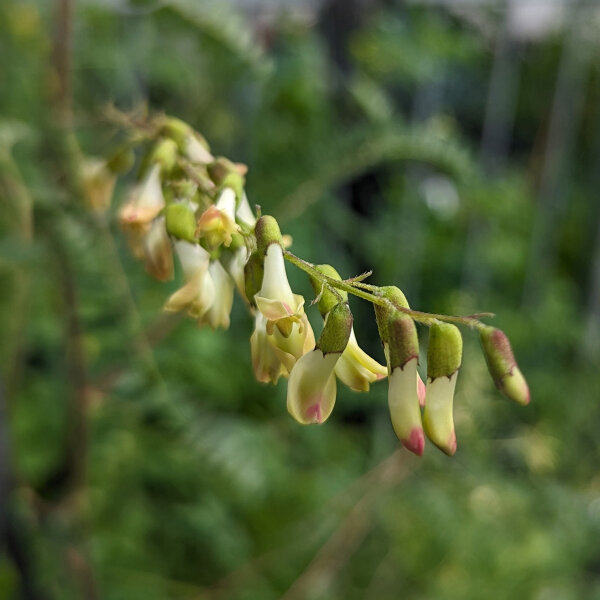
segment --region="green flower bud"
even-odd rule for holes
[[[196,227],[196,219],[192,209],[187,202],[183,202],[174,202],[166,206],[164,210],[166,219],[166,229],[168,234],[173,236],[178,239],[193,242],[197,241],[195,233]]]
[[[489,371],[498,389],[507,397],[523,405],[527,405],[530,401],[530,393],[527,383],[518,367],[508,338],[503,331],[493,327],[486,327],[479,330],[480,340]]]
[[[457,377],[462,358],[462,339],[459,329],[453,325],[445,323],[436,323],[431,327],[428,351],[428,380],[426,392],[426,402],[423,417],[423,425],[428,438],[445,453],[451,456],[456,452],[456,438],[453,419],[453,400]]]
[[[264,270],[264,262],[258,251],[253,251],[244,267],[244,272],[245,290],[246,296],[251,305],[255,305],[254,297],[260,290],[262,285]]]
[[[236,198],[236,207],[240,203],[243,197],[245,180],[243,176],[236,171],[228,173],[224,178],[220,186],[222,190],[223,189],[228,187],[234,190]]]
[[[347,302],[339,302],[328,312],[324,327],[320,337],[316,344],[316,348],[322,351],[324,355],[335,353],[341,354],[345,349],[348,343],[352,329],[353,319],[349,306]]]
[[[264,215],[257,220],[255,227],[255,234],[257,242],[257,248],[261,256],[265,256],[268,246],[274,243],[278,243],[281,247],[282,243],[282,238],[279,226],[275,218],[268,215]]]
[[[430,331],[428,354],[428,378],[433,380],[439,377],[450,377],[459,369],[462,359],[462,337],[458,328],[451,324],[440,322],[431,326]]]
[[[184,151],[186,139],[192,134],[192,127],[185,122],[175,117],[167,117],[161,130],[161,134],[175,142],[181,151]]]
[[[157,142],[152,151],[150,158],[150,163],[156,163],[160,164],[162,173],[167,174],[176,166],[178,148],[176,143],[172,139],[164,138]]]
[[[342,300],[347,302],[348,298],[347,292],[340,290],[336,290],[337,294],[329,289],[317,278],[311,277],[310,281],[316,295],[322,294],[318,304],[319,311],[324,319],[330,309]],[[331,278],[340,281],[342,280],[339,274],[331,265],[324,264],[314,266],[318,271]]]
[[[390,307],[374,304],[375,315],[380,337],[385,347],[389,343],[389,338],[388,323],[393,311]],[[386,286],[379,288],[378,295],[388,300],[397,306],[408,308],[410,307],[402,291],[395,286]]]

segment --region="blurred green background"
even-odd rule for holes
[[[600,599],[600,203],[600,10],[596,2],[403,2],[399,0],[237,0],[4,0],[0,14],[0,598],[141,600],[202,599]],[[366,395],[339,387],[335,412],[322,427],[300,427],[286,413],[284,379],[275,388],[254,382],[249,352],[252,319],[237,301],[230,331],[214,331],[161,315],[162,302],[178,283],[156,283],[130,255],[114,215],[133,176],[119,182],[109,216],[89,215],[69,182],[74,135],[86,155],[107,155],[115,145],[115,128],[104,118],[110,102],[125,112],[143,105],[181,117],[204,134],[215,152],[249,164],[246,193],[294,237],[293,252],[312,262],[332,262],[346,278],[373,267],[372,283],[400,285],[415,309],[456,314],[493,310],[496,325],[507,332],[533,393],[530,407],[515,406],[496,393],[474,335],[465,331],[465,356],[455,401],[458,453],[450,459],[429,444],[421,461],[400,448],[388,419],[385,382]],[[383,361],[370,305],[352,302],[359,343]],[[304,274],[287,267],[294,289],[313,298]],[[320,326],[316,308],[307,310],[317,333]]]

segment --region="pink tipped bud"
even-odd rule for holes
[[[522,405],[527,405],[530,400],[530,392],[526,381],[518,367],[509,341],[504,332],[496,328],[490,327],[480,329],[480,340],[489,371],[497,387],[505,396]]]

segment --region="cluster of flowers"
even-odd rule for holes
[[[348,302],[348,291],[353,292],[352,280],[344,281],[331,265],[311,265],[289,253],[275,218],[265,215],[256,219],[244,191],[245,166],[212,155],[204,138],[180,120],[162,117],[150,136],[154,144],[143,160],[139,179],[117,214],[135,256],[145,261],[147,271],[162,282],[173,278],[174,253],[181,264],[185,284],[170,296],[163,307],[167,311],[184,311],[201,325],[228,328],[235,287],[254,316],[254,329],[250,341],[253,369],[258,382],[275,383],[282,377],[288,377],[287,409],[300,424],[323,423],[331,415],[336,399],[337,378],[354,391],[368,391],[372,382],[388,377],[388,400],[393,428],[403,445],[418,456],[423,454],[426,436],[449,456],[457,451],[453,419],[453,395],[462,358],[462,338],[457,326],[432,316],[420,320],[430,326],[426,385],[417,372],[419,349],[415,321],[416,317],[399,288],[362,285],[360,295],[372,302],[387,364],[380,364],[359,348],[353,328],[353,319]],[[488,367],[499,390],[522,405],[529,402],[529,389],[516,363],[507,338],[502,331],[475,321]],[[293,257],[309,274],[325,325],[317,341],[304,310],[304,297],[293,293],[286,275],[285,259]],[[115,166],[132,161],[92,162],[83,173],[89,202],[96,208],[105,206],[113,191]]]

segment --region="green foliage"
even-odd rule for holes
[[[359,599],[600,598],[597,543],[600,533],[598,358],[584,344],[593,285],[592,266],[597,223],[598,66],[589,64],[590,88],[582,102],[586,127],[573,129],[575,165],[566,165],[564,213],[556,221],[546,269],[539,269],[535,302],[523,302],[523,289],[539,265],[528,262],[541,204],[539,176],[562,46],[561,36],[549,36],[522,48],[520,82],[507,167],[490,176],[477,158],[492,60],[487,37],[472,24],[434,8],[378,3],[339,48],[350,67],[344,74],[321,27],[286,12],[261,25],[224,2],[78,2],[75,9],[72,80],[75,133],[85,154],[102,156],[115,146],[114,132],[103,116],[109,102],[128,112],[146,101],[151,109],[180,116],[205,134],[217,152],[248,164],[248,199],[277,217],[301,257],[334,265],[343,278],[374,268],[373,283],[397,283],[413,306],[454,315],[493,309],[496,326],[507,332],[533,397],[526,410],[503,400],[490,383],[476,337],[465,332],[464,359],[454,400],[458,453],[451,459],[429,446],[420,463],[398,448],[387,414],[385,383],[374,384],[368,396],[339,389],[335,412],[323,427],[298,427],[285,411],[285,380],[273,388],[253,382],[248,343],[252,322],[241,302],[235,307],[230,331],[214,331],[158,314],[167,294],[178,286],[155,283],[131,257],[113,218],[126,190],[118,186],[109,216],[91,214],[80,205],[69,165],[70,140],[60,130],[52,99],[57,77],[52,67],[53,3],[11,0],[0,4],[1,91],[0,96],[0,370],[9,426],[1,441],[9,440],[13,486],[8,502],[0,505],[24,545],[31,586],[50,599],[93,597],[108,599],[262,598]],[[351,298],[356,336],[366,351],[384,362],[371,307]],[[0,598],[16,598],[24,578],[12,553],[0,554]],[[288,269],[294,290],[314,298],[305,274]],[[430,93],[442,95],[422,117],[413,104]],[[317,308],[306,309],[317,333],[321,326]]]

